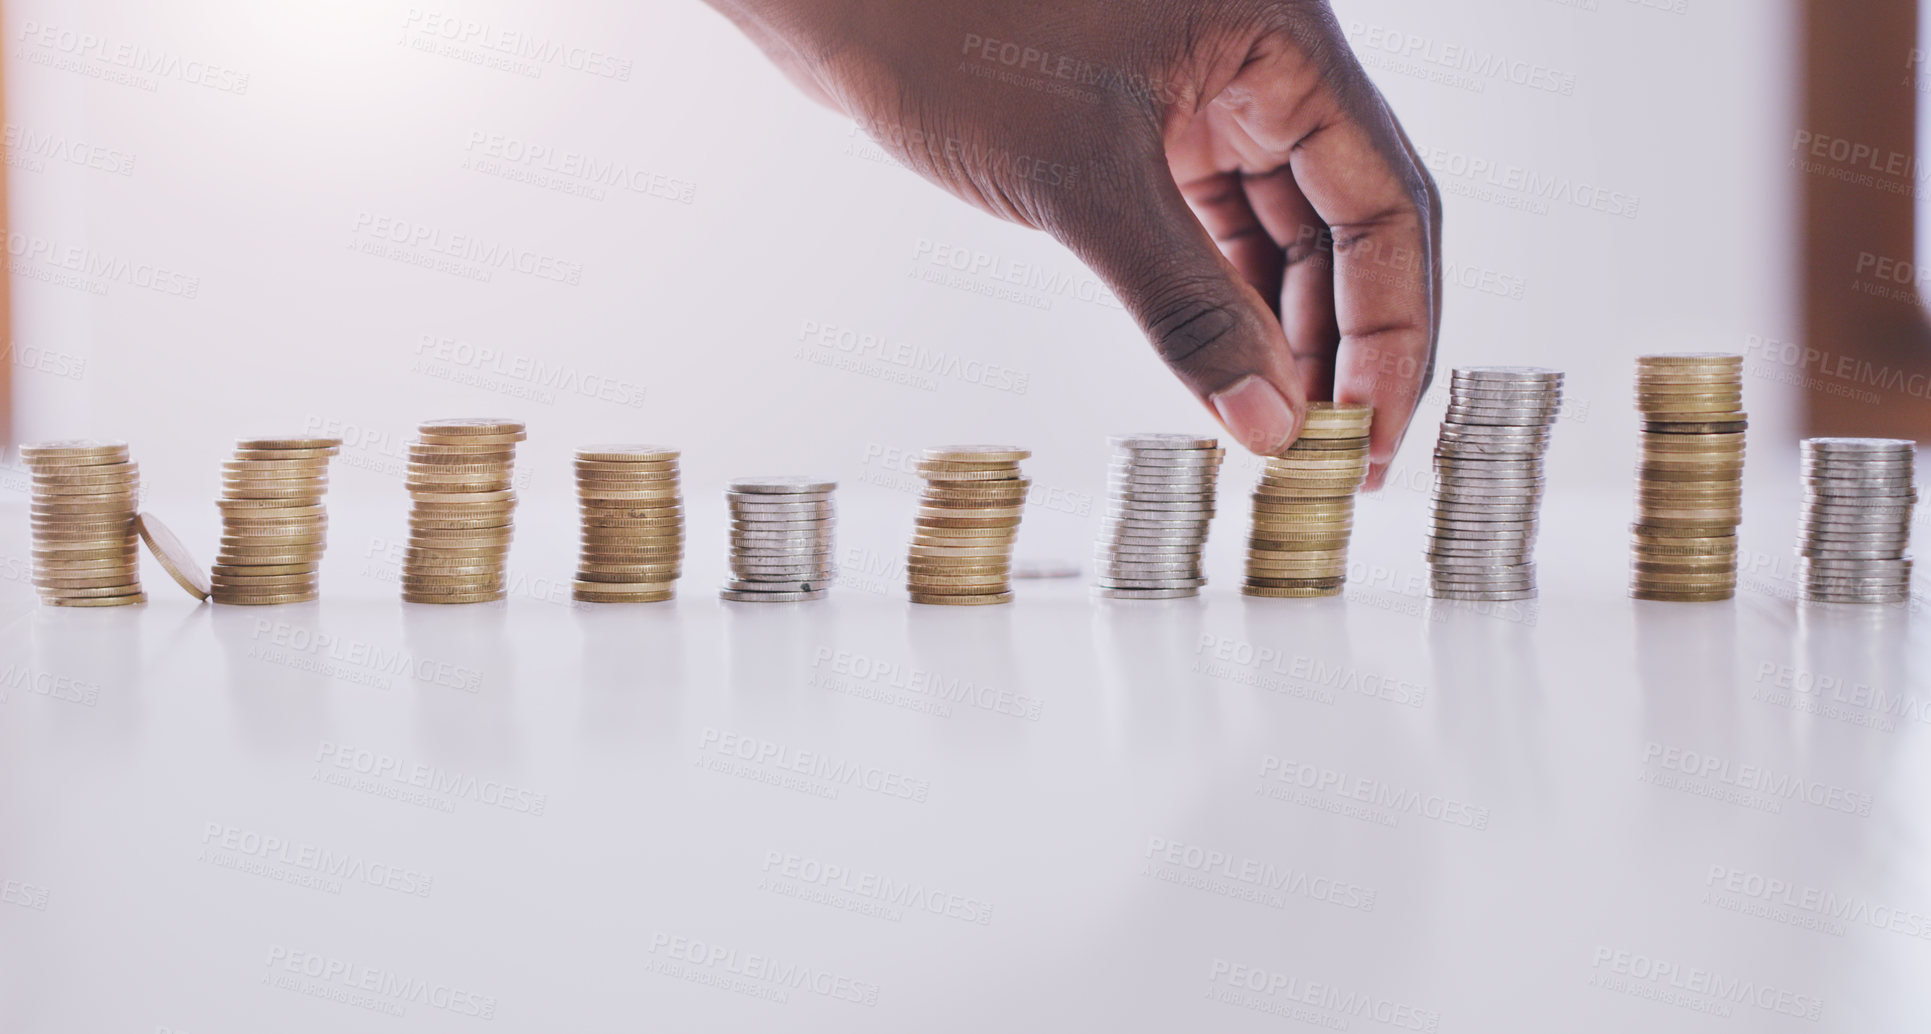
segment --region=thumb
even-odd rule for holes
[[[1162,155],[1137,163],[1101,189],[1066,198],[1047,226],[1109,285],[1180,380],[1215,413],[1233,438],[1258,455],[1279,455],[1294,440],[1308,405],[1282,326],[1266,303],[1224,256],[1188,206]]]

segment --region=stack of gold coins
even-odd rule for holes
[[[956,605],[1002,604],[1010,602],[1011,551],[1031,481],[1021,475],[1018,464],[1030,456],[1030,451],[1002,446],[956,446],[926,450],[916,468],[926,481],[908,559],[908,590],[914,603]]]
[[[833,498],[836,482],[796,477],[758,477],[733,480],[726,490],[732,520],[730,532],[730,579],[720,590],[720,598],[740,602],[802,602],[823,599],[835,576],[833,553],[836,518]]]
[[[527,438],[525,425],[515,420],[454,418],[428,421],[419,426],[418,439],[410,444],[407,485],[413,501],[409,539],[402,570],[402,596],[406,603],[461,604],[497,601],[506,598],[506,558],[511,539],[516,496],[512,488],[515,444]]]
[[[34,584],[43,603],[60,606],[114,606],[146,602],[139,578],[136,514],[140,487],[139,474],[125,442],[70,440],[21,446],[21,457],[32,472],[31,527]]]
[[[1253,496],[1253,525],[1250,535],[1242,594],[1258,597],[1312,598],[1339,595],[1346,581],[1347,556],[1356,496],[1368,473],[1369,432],[1373,413],[1371,405],[1313,402],[1302,433],[1283,456],[1268,459]]]
[[[661,602],[673,598],[675,582],[680,575],[684,540],[684,522],[677,450],[647,445],[606,444],[580,447],[574,454],[582,524],[579,565],[573,595],[579,602],[606,603]]]
[[[231,460],[223,464],[223,496],[216,502],[222,513],[223,528],[219,551],[209,580],[212,600],[219,604],[266,605],[314,601],[318,594],[318,568],[326,546],[327,519],[324,503],[330,459],[340,451],[341,439],[305,437],[240,439]]]
[[[1643,416],[1636,522],[1632,525],[1631,596],[1635,599],[1669,601],[1718,601],[1734,597],[1747,420],[1742,404],[1742,356],[1732,354],[1648,355],[1637,359],[1636,403]]]

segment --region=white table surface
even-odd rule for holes
[[[714,596],[723,550],[714,507],[693,490],[690,563],[672,605],[570,607],[570,515],[530,510],[518,527],[516,596],[505,606],[401,606],[381,562],[401,507],[337,507],[322,602],[270,610],[196,605],[149,560],[147,607],[68,611],[33,604],[21,506],[0,508],[0,1030],[11,1032],[584,1031],[1922,1031],[1931,1015],[1931,627],[1922,607],[1804,607],[1787,598],[1792,493],[1752,497],[1739,599],[1714,606],[1634,603],[1623,596],[1627,498],[1551,493],[1541,546],[1542,599],[1490,608],[1428,603],[1420,589],[1418,492],[1364,505],[1348,596],[1326,602],[1245,600],[1234,591],[1244,513],[1220,516],[1205,597],[1172,603],[1095,602],[1079,580],[1021,583],[1013,607],[956,610],[906,604],[890,571],[910,517],[902,499],[848,504],[839,542],[846,581],[822,604],[723,605]],[[1029,515],[1022,553],[1078,560],[1088,520]],[[189,543],[212,544],[212,506],[163,509]]]

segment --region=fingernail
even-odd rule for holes
[[[1229,388],[1211,396],[1211,403],[1230,433],[1251,451],[1259,455],[1272,456],[1284,451],[1295,431],[1296,416],[1286,400],[1276,388],[1257,375],[1248,375]]]

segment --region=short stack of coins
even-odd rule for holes
[[[833,498],[836,482],[794,477],[759,477],[735,479],[726,489],[731,517],[729,562],[732,576],[719,591],[722,599],[740,602],[799,602],[823,599],[834,578],[835,510]]]
[[[1367,475],[1372,406],[1313,402],[1300,435],[1283,456],[1268,458],[1253,495],[1253,525],[1250,531],[1242,594],[1255,597],[1312,598],[1340,595],[1347,578],[1347,549],[1351,534],[1356,496]]]
[[[663,602],[672,598],[681,569],[685,529],[677,450],[654,446],[605,444],[581,447],[574,454],[582,524],[579,565],[573,595],[578,602],[609,603]]]
[[[1430,593],[1434,598],[1473,601],[1527,600],[1537,596],[1534,551],[1545,474],[1543,461],[1561,404],[1563,376],[1559,371],[1521,367],[1471,367],[1453,371],[1450,400],[1434,454],[1434,482],[1427,554],[1430,569]]]
[[[1906,554],[1916,494],[1913,470],[1915,443],[1905,439],[1813,438],[1802,442],[1801,458],[1805,492],[1805,507],[1796,543],[1802,599],[1814,602],[1872,604],[1902,603],[1908,600],[1912,563]]]
[[[1727,600],[1735,593],[1747,417],[1742,407],[1742,356],[1714,353],[1646,356],[1637,359],[1636,403],[1643,419],[1636,522],[1632,525],[1631,596],[1635,599],[1686,602]]]
[[[1097,577],[1094,595],[1114,599],[1167,599],[1197,596],[1206,581],[1201,556],[1215,509],[1217,478],[1225,452],[1214,438],[1167,434],[1137,434],[1110,438],[1115,453],[1109,476],[1109,505],[1096,548]]]
[[[147,601],[139,580],[136,516],[140,484],[138,468],[130,459],[126,442],[71,440],[21,446],[21,457],[32,473],[31,513],[33,582],[43,603],[59,606],[94,607],[142,603]]]
[[[927,449],[915,468],[926,481],[907,561],[907,585],[913,603],[945,605],[985,605],[1011,603],[1011,555],[1031,481],[1020,474],[1019,463],[1031,456],[1029,451],[1010,447],[974,445]]]
[[[326,546],[327,521],[324,501],[331,458],[340,452],[341,439],[289,437],[239,439],[232,458],[223,464],[223,491],[217,502],[222,518],[222,539],[209,580],[212,600],[218,604],[261,605],[308,602],[318,598],[318,568]]]
[[[506,597],[506,559],[512,536],[516,497],[512,487],[516,444],[528,438],[523,423],[511,420],[462,418],[433,420],[420,424],[417,440],[410,444],[407,486],[412,499],[409,539],[402,570],[402,599],[411,603],[461,604],[497,601]]]

